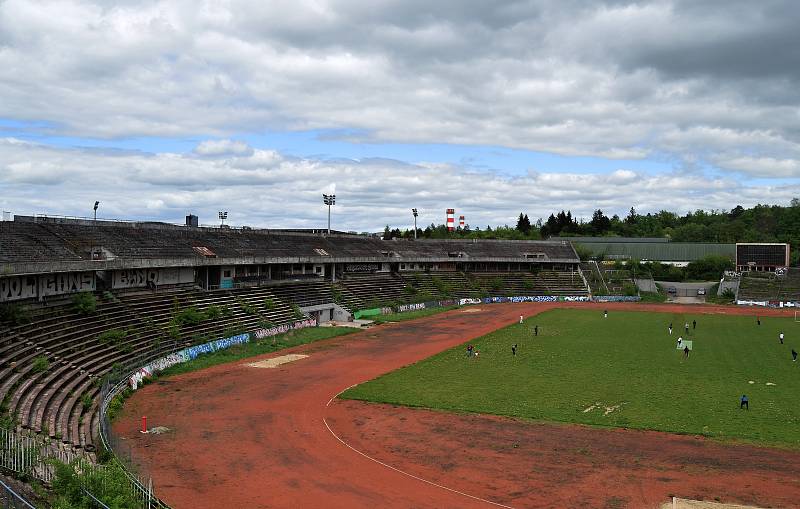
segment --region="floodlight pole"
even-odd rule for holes
[[[416,241],[417,237],[417,223],[418,211],[416,208],[412,208],[412,212],[414,219],[414,238]]]
[[[331,206],[335,204],[335,195],[333,194],[331,195],[323,194],[323,198],[324,204],[328,205],[328,221],[327,234],[330,235],[331,212]]]

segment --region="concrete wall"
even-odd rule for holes
[[[0,302],[6,302],[25,299],[38,298],[96,290],[96,280],[94,272],[77,272],[73,273],[56,273],[33,276],[16,276],[0,278]]]
[[[112,289],[133,288],[146,287],[149,281],[156,285],[170,285],[194,282],[194,269],[187,267],[176,267],[174,268],[140,269],[118,270],[111,271]]]

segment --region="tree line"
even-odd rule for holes
[[[577,218],[568,210],[551,213],[544,221],[541,217],[532,223],[526,213],[520,213],[515,226],[508,225],[480,228],[467,225],[450,233],[444,224],[439,225],[433,224],[417,230],[418,237],[431,239],[466,238],[533,240],[567,236],[608,236],[668,238],[675,242],[700,242],[723,243],[750,242],[785,242],[791,244],[792,266],[800,263],[800,200],[794,197],[788,206],[758,204],[750,209],[739,205],[730,210],[699,210],[682,215],[665,210],[654,213],[639,213],[632,206],[625,218],[615,214],[610,217],[600,209],[595,210],[589,220]],[[392,229],[387,225],[384,231],[384,239],[415,237],[413,230]]]

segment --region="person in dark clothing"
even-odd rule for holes
[[[743,394],[740,400],[740,409],[743,408],[745,408],[749,410],[749,401],[747,396]]]
[[[604,310],[604,318],[607,318],[608,316],[608,311],[606,310]]]
[[[538,325],[535,325],[534,330],[534,335],[537,336],[538,336]]]
[[[688,360],[690,350],[687,344],[684,348],[684,358],[687,358]]]
[[[512,351],[512,355],[515,356],[516,356],[517,344],[513,344],[511,349]]]
[[[761,324],[760,317],[757,316],[757,325],[760,326]]]
[[[697,324],[696,320],[693,320],[692,324],[693,328],[693,330],[696,329],[696,322]]]
[[[791,352],[793,359],[793,361],[797,362],[798,353],[793,348]]]
[[[472,346],[471,344],[467,346],[467,356],[472,356],[473,348],[473,344]]]

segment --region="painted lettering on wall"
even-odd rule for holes
[[[261,339],[273,336],[293,330],[317,326],[317,320],[314,318],[310,318],[304,320],[298,321],[291,324],[286,324],[266,329],[260,329],[255,331],[254,335],[257,339]]]
[[[192,360],[204,353],[209,353],[228,348],[234,345],[249,342],[250,338],[250,334],[243,334],[221,339],[207,343],[186,348],[179,351],[158,359],[140,368],[133,374],[129,377],[129,383],[132,389],[136,390],[144,378],[150,377],[159,372],[172,366]]]
[[[146,287],[148,282],[158,285],[170,284],[189,283],[194,280],[193,268],[161,268],[159,269],[131,269],[117,270],[113,271],[112,284],[113,288],[123,288]]]
[[[38,282],[36,276],[18,276],[14,277],[0,278],[0,302],[10,301],[24,299],[35,298],[38,294]]]

